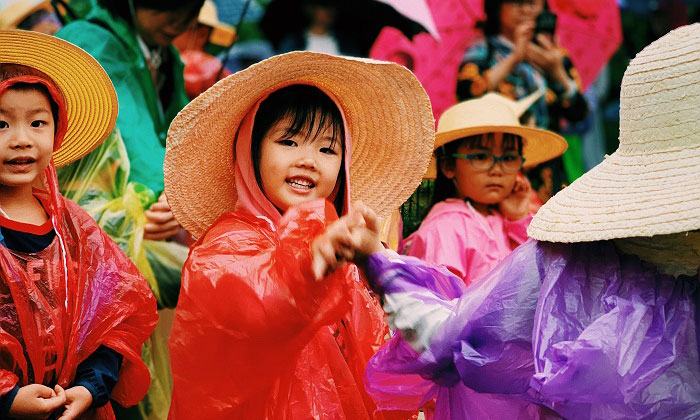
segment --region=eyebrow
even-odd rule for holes
[[[45,108],[35,108],[37,109],[30,110],[26,113],[29,115],[35,115],[41,113],[47,113],[51,114],[51,111]],[[13,113],[13,110],[9,110],[2,108],[0,108],[0,113],[11,114]]]

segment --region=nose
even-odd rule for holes
[[[304,153],[297,159],[296,166],[302,168],[313,171],[317,167],[315,159],[310,154]]]
[[[31,137],[30,131],[21,127],[15,127],[9,132],[10,138],[9,147],[13,149],[27,149],[33,147],[34,143]]]
[[[501,160],[497,160],[488,172],[490,176],[502,176],[504,173],[502,166],[502,162]]]

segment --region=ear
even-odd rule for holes
[[[439,159],[439,168],[442,173],[446,178],[450,179],[454,179],[456,173],[455,164],[454,160],[449,159],[443,156],[443,157]]]

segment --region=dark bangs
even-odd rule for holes
[[[457,148],[465,143],[468,147],[476,149],[490,149],[493,147],[496,133],[487,133],[467,137],[460,140],[456,140],[451,143],[456,143],[455,151],[450,153],[455,153]],[[512,150],[516,150],[522,156],[523,141],[521,136],[510,133],[503,133],[502,146],[503,151]]]

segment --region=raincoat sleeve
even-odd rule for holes
[[[504,217],[504,226],[506,233],[512,244],[514,248],[524,243],[528,240],[527,229],[533,218],[532,213],[522,219],[513,221],[508,219]]]
[[[183,282],[170,344],[174,387],[170,419],[223,418],[230,410],[271,398],[270,389],[277,380],[289,380],[298,354],[319,328],[339,319],[350,307],[349,282],[353,280],[347,267],[319,282],[315,281],[311,272],[310,239],[322,232],[327,223],[336,219],[335,210],[330,203],[312,202],[286,212],[276,230],[268,219],[240,212],[223,215],[193,248],[183,270]]]
[[[390,260],[379,254],[371,256],[367,271],[368,280],[383,293],[390,307],[384,307],[404,337],[421,336],[420,345],[413,345],[415,351],[403,347],[400,352],[377,354],[371,363],[381,365],[386,372],[419,374],[442,385],[453,385],[460,381],[473,390],[485,393],[516,394],[525,392],[534,373],[531,342],[535,311],[540,285],[540,277],[535,261],[535,242],[530,242],[515,251],[481,281],[461,290],[454,276],[439,268],[427,265],[415,259]],[[423,306],[422,312],[433,313],[431,322],[412,316],[407,308]]]

